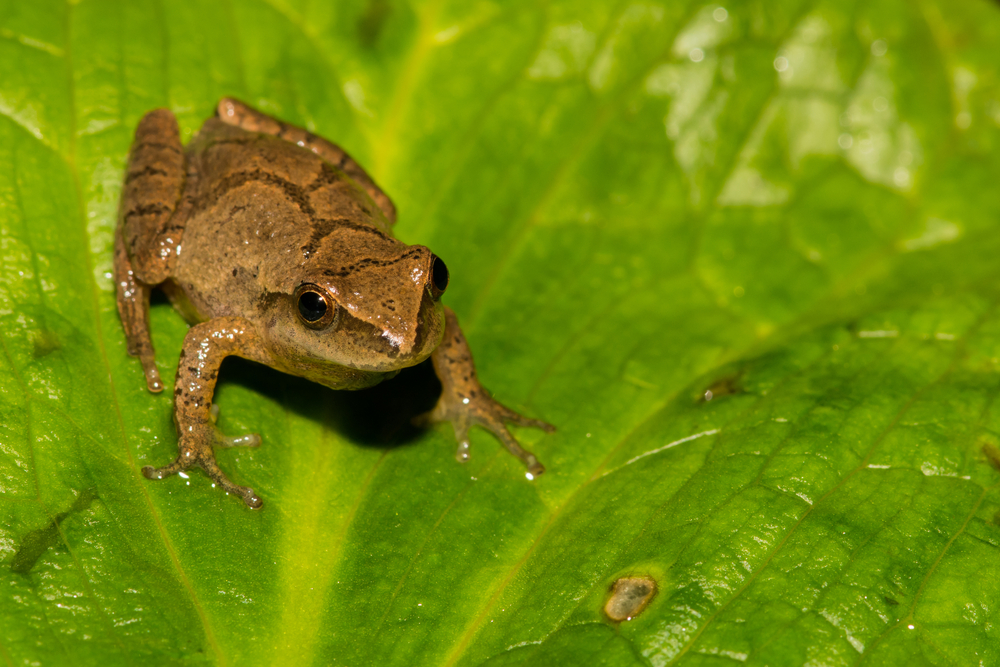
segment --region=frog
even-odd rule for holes
[[[423,427],[450,421],[458,443],[455,456],[461,463],[470,459],[469,431],[474,425],[487,429],[526,467],[529,480],[546,470],[534,454],[522,447],[507,427],[511,424],[554,432],[554,425],[522,415],[494,399],[479,381],[472,353],[454,312],[440,301],[451,280],[446,263],[425,246],[405,244],[393,236],[397,208],[372,178],[344,149],[304,128],[277,119],[235,98],[225,97],[186,146],[182,146],[177,119],[168,108],[146,112],[138,124],[128,157],[114,242],[114,277],[117,304],[129,354],[138,358],[150,393],[164,390],[150,334],[149,312],[151,291],[160,288],[190,327],[185,335],[174,381],[173,415],[178,437],[176,459],[163,467],[143,466],[143,476],[157,481],[199,467],[219,488],[257,510],[264,502],[252,487],[234,484],[216,462],[216,448],[261,446],[259,434],[225,436],[217,426],[218,407],[213,401],[221,362],[229,356],[240,357],[336,390],[366,389],[430,358],[443,390],[432,410],[413,420]]]

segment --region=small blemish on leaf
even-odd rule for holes
[[[392,9],[390,3],[386,0],[370,0],[364,12],[358,22],[358,32],[361,43],[366,47],[370,47],[374,45],[378,38]]]
[[[898,606],[900,603],[896,600],[888,596],[883,596],[883,598],[886,603],[887,604],[891,606]]]
[[[27,575],[42,555],[51,547],[55,546],[59,541],[59,524],[70,515],[86,510],[97,497],[96,491],[92,489],[85,489],[76,499],[67,511],[60,513],[46,526],[29,532],[24,536],[18,549],[14,556],[10,566],[12,572]]]
[[[44,330],[36,333],[33,338],[33,356],[37,359],[57,350],[61,347],[61,343],[56,335],[50,331]]]
[[[988,463],[997,470],[1000,471],[1000,450],[994,445],[988,442],[982,444],[982,451],[986,458]]]
[[[604,608],[605,614],[613,621],[619,622],[633,619],[644,610],[656,592],[657,588],[654,580],[647,577],[624,577],[615,581],[611,590],[611,595]]]
[[[716,381],[702,392],[699,397],[700,401],[708,402],[716,398],[733,394],[742,393],[743,390],[739,383],[739,376],[734,374],[720,379]]]

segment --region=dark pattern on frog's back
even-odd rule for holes
[[[249,183],[261,183],[274,186],[282,191],[287,199],[298,207],[300,211],[308,217],[313,230],[311,236],[302,247],[303,256],[308,259],[315,253],[324,239],[339,228],[347,228],[388,240],[392,238],[375,227],[356,222],[344,217],[332,219],[319,217],[309,195],[325,185],[336,185],[338,181],[325,176],[328,165],[324,162],[324,171],[309,185],[304,188],[284,178],[260,169],[236,172],[228,175],[216,183],[212,189],[201,194],[197,202],[198,208],[209,209],[229,193]],[[365,214],[371,217],[372,211],[362,208]]]
[[[188,149],[193,154],[203,153],[203,161],[224,166],[231,165],[255,166],[224,174],[212,183],[205,183],[198,199],[197,209],[206,210],[231,191],[249,183],[260,183],[273,186],[282,191],[287,201],[293,204],[308,218],[311,235],[302,245],[303,256],[307,259],[314,255],[324,239],[339,228],[345,227],[387,240],[389,224],[380,208],[365,190],[340,168],[308,149],[265,134],[243,130],[212,118]],[[341,213],[333,216],[321,213],[324,209]],[[302,165],[315,165],[303,170]]]
[[[366,268],[383,268],[394,265],[411,258],[416,257],[422,253],[424,249],[421,247],[415,247],[409,249],[398,257],[387,259],[363,258],[347,266],[343,266],[336,270],[332,269],[327,269],[323,271],[323,275],[333,278],[338,277],[345,277]]]

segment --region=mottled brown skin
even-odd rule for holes
[[[396,212],[390,200],[356,162],[337,146],[298,127],[285,124],[227,97],[186,148],[181,147],[176,118],[165,108],[149,112],[139,123],[130,155],[115,246],[115,274],[118,306],[131,354],[140,358],[150,392],[163,390],[148,329],[149,294],[152,287],[162,286],[179,312],[193,325],[185,338],[175,383],[175,421],[179,437],[177,460],[165,467],[142,469],[147,478],[160,479],[193,466],[201,467],[218,485],[256,509],[263,503],[251,488],[234,485],[216,465],[214,446],[258,446],[260,436],[224,437],[216,430],[212,400],[219,366],[226,356],[240,356],[339,390],[369,387],[430,356],[444,389],[435,409],[420,418],[425,424],[452,420],[459,443],[457,459],[468,460],[468,428],[476,423],[493,432],[528,468],[530,477],[543,473],[544,467],[511,436],[504,423],[554,430],[548,423],[525,418],[493,400],[478,382],[472,357],[455,315],[438,301],[447,283],[447,268],[426,247],[405,245],[390,235]]]

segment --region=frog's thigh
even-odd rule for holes
[[[200,467],[225,491],[243,499],[246,504],[254,508],[260,507],[262,502],[252,489],[233,484],[217,465],[214,455],[214,446],[257,446],[261,440],[256,435],[228,438],[220,435],[215,426],[212,403],[219,367],[227,356],[238,356],[267,364],[270,359],[253,325],[243,318],[223,317],[201,323],[191,328],[186,336],[180,358],[175,385],[175,421],[179,438],[177,459],[171,464],[162,468],[144,467],[143,474],[152,479],[160,479],[191,467]]]
[[[160,284],[168,277],[176,259],[174,248],[179,244],[182,227],[174,218],[184,186],[185,162],[177,123],[173,114],[168,109],[156,109],[146,114],[137,127],[129,157],[121,208],[121,232],[136,279],[149,286]]]
[[[217,112],[220,119],[229,124],[251,132],[262,132],[308,148],[325,160],[335,165],[363,187],[379,207],[390,223],[395,223],[396,217],[395,207],[388,196],[379,188],[365,170],[339,146],[300,127],[277,120],[233,98],[222,98],[218,105]]]
[[[135,280],[133,268],[127,253],[121,231],[116,229],[114,265],[117,303],[120,316],[126,335],[128,354],[139,357],[143,367],[148,389],[152,392],[160,392],[163,388],[155,361],[155,355],[150,336],[148,320],[149,300],[149,287]]]

